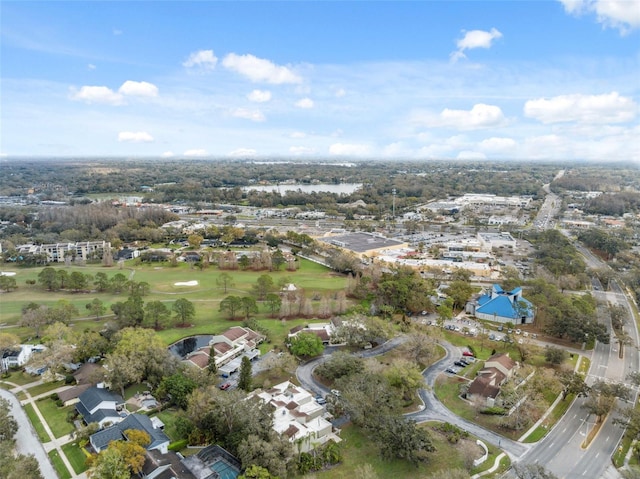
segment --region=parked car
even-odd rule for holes
[[[455,361],[454,364],[456,366],[465,368],[464,367],[468,364],[461,362],[463,361]]]
[[[451,374],[457,374],[457,370],[456,370],[452,368],[448,368],[444,371]]]
[[[230,388],[231,387],[231,383],[227,382],[222,384],[218,387],[222,390],[226,390]]]
[[[470,351],[464,350],[466,351],[463,351],[462,355],[466,357],[474,357],[474,354]]]
[[[315,398],[316,402],[320,405],[322,405],[326,404],[327,401],[326,400],[323,396],[319,395],[318,394]]]
[[[341,395],[340,391],[335,389],[333,389],[331,390],[331,394],[332,394],[337,397],[340,397]]]

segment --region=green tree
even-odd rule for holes
[[[324,350],[324,346],[321,339],[315,333],[305,333],[303,332],[298,334],[290,340],[289,348],[292,354],[299,357],[314,357],[320,355]]]
[[[275,317],[280,309],[282,303],[282,299],[278,294],[274,293],[268,293],[265,298],[271,317]]]
[[[68,288],[75,292],[86,290],[90,284],[91,276],[78,271],[73,271],[69,276],[67,284]]]
[[[93,459],[92,464],[92,469],[88,472],[88,476],[92,479],[131,479],[131,474],[129,468],[121,452],[117,449],[108,447]]]
[[[104,315],[107,309],[103,302],[99,298],[95,298],[90,302],[85,305],[86,308],[97,320]]]
[[[220,303],[219,310],[222,312],[226,312],[230,315],[230,319],[234,319],[236,317],[236,313],[241,309],[242,305],[242,298],[234,295],[230,295],[223,299]]]
[[[234,285],[233,277],[228,273],[224,272],[223,272],[216,278],[216,282],[219,287],[223,287],[224,289],[224,294],[227,294],[228,288],[233,287]]]
[[[453,307],[460,309],[464,308],[467,302],[473,293],[474,289],[468,281],[460,280],[455,280],[457,281],[452,281],[445,291],[448,296],[453,300]]]
[[[257,280],[255,285],[253,285],[253,290],[256,295],[258,300],[264,300],[267,294],[273,291],[274,286],[274,282],[273,278],[269,275],[265,274],[260,276]]]
[[[60,278],[57,273],[56,269],[46,266],[48,267],[43,268],[38,275],[38,281],[40,285],[41,285],[49,291],[57,291],[60,287]]]
[[[11,413],[11,403],[7,400],[3,398],[0,398],[0,442],[5,441],[12,441],[18,429],[18,424],[17,422]]]
[[[278,476],[275,476],[270,473],[269,470],[264,467],[253,464],[245,469],[244,473],[240,475],[237,479],[279,479]]]
[[[137,295],[130,295],[126,301],[122,302],[118,302],[111,305],[111,311],[116,315],[116,320],[120,327],[131,327],[140,326],[144,320],[144,303],[141,296]]]
[[[252,390],[252,383],[253,379],[252,374],[252,366],[251,362],[249,358],[243,355],[241,362],[238,383],[238,388],[248,392]]]
[[[98,272],[94,277],[93,283],[96,288],[97,292],[103,292],[108,290],[110,285],[109,279],[106,273],[102,272]]]
[[[188,403],[187,401],[188,397],[198,385],[196,381],[181,373],[177,373],[163,378],[158,387],[156,392],[159,398],[182,409],[186,409]]]
[[[193,234],[188,236],[187,240],[191,248],[198,249],[202,243],[204,239],[201,235],[197,234]]]
[[[113,351],[107,355],[106,361],[107,380],[112,386],[120,389],[123,396],[125,386],[146,380],[154,386],[158,385],[163,377],[173,374],[177,370],[178,360],[167,350],[166,346],[153,330],[137,328],[125,328],[117,333],[115,339],[116,345]]]
[[[145,325],[148,325],[157,331],[163,328],[169,319],[171,312],[163,302],[157,300],[155,301],[151,301],[145,304],[144,311],[144,321]]]
[[[552,346],[547,345],[544,350],[545,360],[549,363],[554,365],[558,365],[563,363],[567,356],[567,352],[563,349]]]
[[[0,275],[0,291],[9,292],[17,288],[17,283],[15,278],[8,276],[4,275]]]
[[[173,303],[172,309],[178,322],[179,326],[186,326],[191,319],[195,317],[195,308],[194,304],[190,301],[184,298],[180,298]]]
[[[241,308],[244,314],[246,320],[250,318],[251,313],[257,314],[259,310],[255,299],[251,297],[246,296],[241,298]]]

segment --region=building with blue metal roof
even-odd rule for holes
[[[471,313],[479,319],[502,323],[525,324],[529,324],[533,323],[535,315],[535,309],[533,304],[522,296],[522,287],[517,287],[510,291],[504,291],[498,284],[494,284],[490,292],[486,292],[478,297],[475,301],[469,303],[467,307],[467,312]]]

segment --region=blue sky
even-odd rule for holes
[[[38,2],[5,0],[0,3],[1,156],[102,156],[198,158],[221,157],[259,158],[278,157],[317,158],[583,160],[640,160],[640,0],[368,1],[184,1]]]

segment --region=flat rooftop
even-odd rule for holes
[[[361,253],[372,250],[397,246],[405,244],[404,242],[369,233],[361,232],[355,232],[342,235],[318,238],[318,240],[346,249],[356,252]]]

